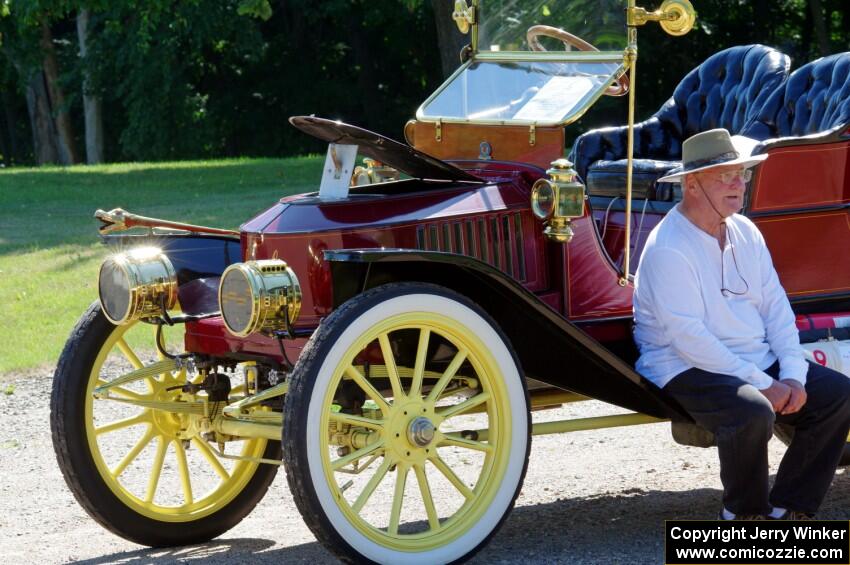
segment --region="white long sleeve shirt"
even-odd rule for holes
[[[778,278],[762,235],[754,224],[746,217],[736,214],[727,219],[726,246],[722,253],[717,240],[693,224],[676,205],[651,233],[642,254],[635,278],[634,308],[635,338],[641,353],[635,369],[659,387],[663,387],[681,372],[694,367],[711,372],[736,376],[760,389],[768,388],[774,381],[764,371],[778,359],[780,363],[780,379],[795,379],[804,385],[808,368],[800,343],[793,312]],[[721,282],[721,256],[724,263],[723,273],[725,280]],[[741,294],[721,292],[722,287]]]

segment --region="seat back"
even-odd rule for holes
[[[759,112],[755,120],[748,128],[746,134],[761,139],[778,137],[803,136],[827,131],[840,126],[850,125],[850,51],[821,58],[800,67],[791,74],[784,86],[771,95]]]
[[[667,159],[681,159],[681,142],[695,134],[716,128],[726,128],[732,135],[742,133],[757,116],[759,109],[787,78],[790,65],[790,58],[779,51],[763,45],[756,44],[729,48],[714,54],[687,75],[675,89],[672,98],[654,115],[670,133]]]
[[[681,158],[681,147],[684,140],[697,133],[720,127],[728,129],[732,134],[743,133],[759,114],[758,110],[775,90],[779,89],[788,76],[790,61],[788,56],[772,48],[757,44],[729,48],[714,54],[685,76],[675,89],[672,97],[650,118],[634,125],[634,158],[670,161],[671,169]],[[627,146],[627,128],[623,126],[597,129],[585,133],[576,139],[571,154],[571,159],[582,179],[587,179],[587,171],[591,164],[600,160],[614,161],[625,158]],[[770,136],[765,135],[757,138],[764,139]]]

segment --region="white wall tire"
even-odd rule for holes
[[[519,365],[507,339],[484,311],[463,297],[447,289],[419,283],[397,283],[379,287],[352,299],[323,322],[305,349],[293,373],[284,408],[284,459],[291,491],[306,522],[325,545],[344,560],[389,563],[445,563],[466,559],[479,549],[500,526],[512,508],[524,477],[530,444],[528,399]],[[359,493],[344,494],[346,487],[339,487],[335,468],[343,457],[330,460],[328,423],[348,419],[347,414],[334,413],[328,408],[343,385],[342,377],[365,344],[380,343],[380,335],[386,336],[387,345],[401,333],[419,330],[420,342],[410,379],[398,377],[391,403],[388,399],[372,438],[384,438],[366,446],[381,463]],[[477,387],[467,400],[427,402],[442,395],[434,390],[456,380],[446,377],[417,388],[416,367],[423,371],[435,339],[455,347],[453,363],[467,371],[475,371]],[[481,442],[461,440],[451,425],[473,411],[470,405],[484,412],[489,436]],[[442,455],[450,449],[474,451],[481,470],[473,464],[474,487],[468,487]],[[391,475],[397,476],[386,525],[357,504],[364,495],[371,505],[381,494],[371,494],[392,483]],[[446,511],[431,499],[430,485],[442,474],[455,488],[460,502],[456,509]],[[429,440],[409,435],[415,411],[435,427],[432,443],[418,444]],[[418,498],[407,484],[420,486]],[[408,511],[409,523],[402,523],[402,511]],[[417,503],[422,516],[416,520]]]

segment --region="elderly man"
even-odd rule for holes
[[[636,274],[634,300],[635,338],[641,353],[636,369],[676,399],[698,424],[714,433],[718,448],[723,496],[722,519],[805,518],[817,511],[832,480],[850,428],[850,378],[805,360],[791,308],[778,277],[761,233],[749,219],[737,213],[742,207],[751,169],[768,155],[750,156],[755,141],[729,135],[726,130],[717,129],[695,135],[683,143],[683,171],[660,180],[682,182],[683,199],[650,234]],[[769,491],[767,446],[775,421],[794,426],[794,437],[780,465],[773,488]]]

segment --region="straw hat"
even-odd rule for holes
[[[767,154],[751,156],[751,152],[759,141],[739,135],[731,136],[727,130],[722,128],[710,130],[696,134],[684,141],[682,148],[682,159],[683,169],[673,174],[661,178],[656,182],[680,182],[685,175],[721,166],[737,165],[743,168],[751,168],[767,158]]]

